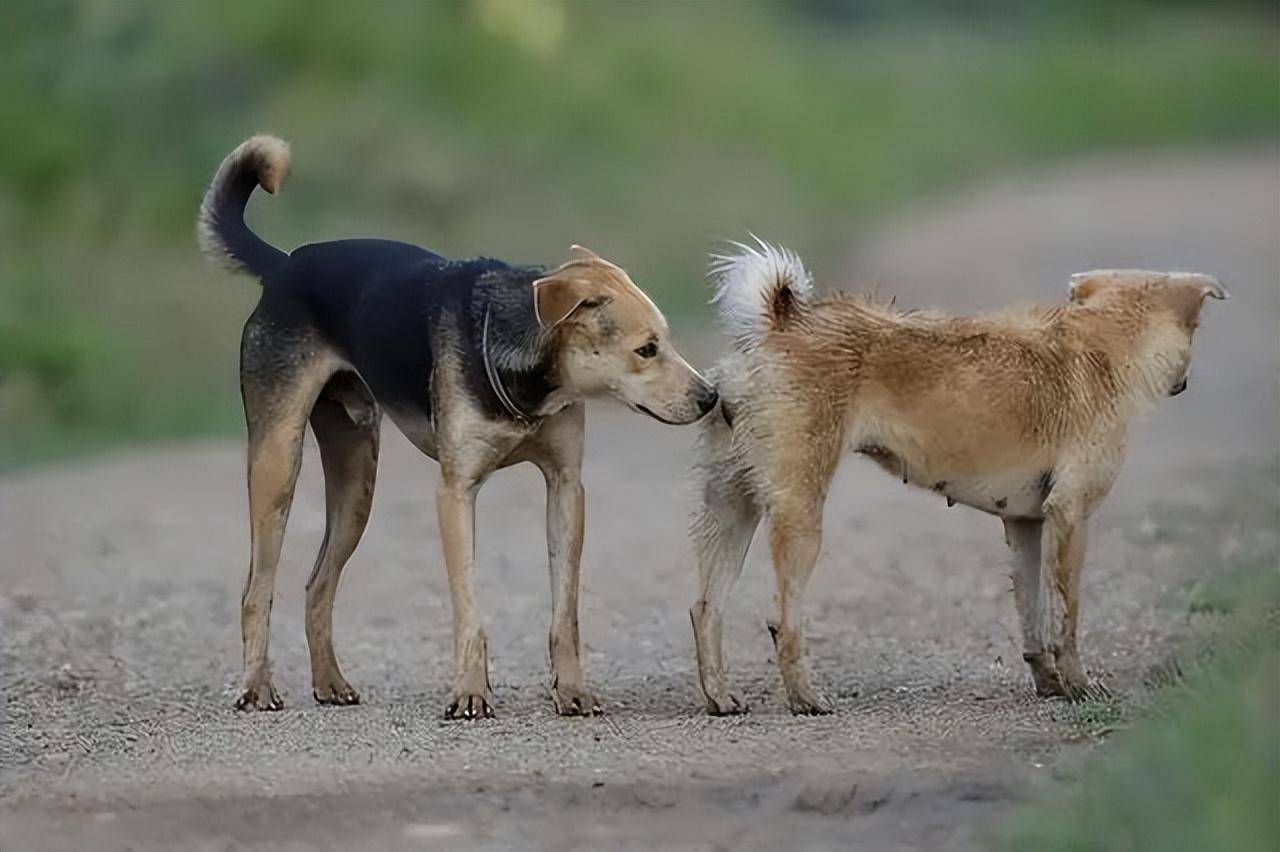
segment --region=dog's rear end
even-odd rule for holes
[[[712,269],[718,313],[733,342],[733,349],[715,366],[711,377],[720,392],[720,407],[702,425],[697,473],[701,497],[692,528],[700,569],[699,597],[691,611],[701,681],[709,712],[716,715],[744,712],[745,706],[727,687],[721,648],[723,605],[742,568],[748,548],[763,515],[770,515],[770,545],[778,581],[780,619],[770,624],[791,710],[804,715],[830,712],[829,702],[815,689],[804,660],[802,633],[798,630],[800,598],[818,553],[823,500],[843,442],[839,382],[797,382],[790,374],[791,365],[807,361],[780,361],[766,352],[780,334],[793,345],[804,346],[801,331],[807,320],[813,282],[796,254],[761,243],[757,248],[740,245],[738,254],[715,258]]]
[[[290,256],[253,233],[244,222],[245,207],[257,186],[274,195],[288,174],[290,159],[288,144],[278,138],[259,135],[244,142],[223,160],[204,197],[197,222],[197,239],[204,254],[218,266],[257,277],[264,287],[263,298],[245,325],[241,347],[241,387],[248,433],[248,483],[252,545],[250,568],[242,596],[243,682],[236,704],[241,709],[277,710],[284,706],[271,681],[268,660],[269,615],[283,535],[300,467],[304,432],[309,421],[317,439],[326,477],[326,529],[322,546],[307,585],[306,631],[311,657],[314,697],[323,704],[356,704],[361,699],[340,672],[332,643],[332,610],[338,580],[363,531],[369,515],[378,458],[380,410],[364,385],[342,366],[341,356],[327,343],[306,312],[275,290],[290,264]]]

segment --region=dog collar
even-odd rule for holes
[[[491,308],[491,304],[486,307],[482,328],[482,339],[481,343],[482,359],[486,375],[491,387],[499,401],[509,414],[520,424],[526,426],[532,425],[535,419],[518,408],[502,384],[497,368],[493,364],[489,356],[488,335]]]

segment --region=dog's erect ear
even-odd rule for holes
[[[604,261],[601,257],[586,247],[576,244],[572,244],[569,250],[570,261]]]
[[[544,328],[549,329],[564,321],[579,307],[590,300],[596,291],[596,287],[589,279],[577,274],[576,270],[562,269],[533,282],[535,314],[540,325]]]
[[[1169,279],[1174,282],[1187,284],[1199,288],[1203,297],[1208,297],[1220,300],[1227,300],[1231,295],[1216,277],[1200,273],[1175,272],[1169,274]]]
[[[1077,302],[1083,302],[1099,287],[1099,276],[1091,271],[1083,273],[1077,273],[1070,276],[1068,286],[1068,295],[1071,300]]]

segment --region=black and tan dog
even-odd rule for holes
[[[306,628],[316,701],[352,705],[360,700],[339,670],[331,640],[332,607],[340,573],[357,544],[369,515],[376,471],[381,413],[384,409],[414,445],[441,464],[437,509],[453,606],[456,678],[446,717],[491,716],[486,640],[472,591],[475,496],[480,485],[495,470],[527,460],[538,466],[546,480],[548,549],[553,592],[550,637],[553,697],[559,714],[574,715],[600,711],[584,684],[579,649],[577,608],[584,505],[581,471],[585,397],[610,395],[663,423],[693,422],[716,404],[716,392],[673,348],[663,315],[621,268],[575,245],[567,262],[551,271],[482,259],[451,261],[418,247],[391,241],[359,239],[310,244],[286,255],[248,230],[242,215],[255,186],[275,193],[289,170],[289,148],[277,138],[257,135],[225,158],[203,200],[197,227],[201,248],[214,261],[261,278],[263,296],[243,329],[241,383],[248,430],[248,472],[252,554],[241,610],[245,672],[237,707],[273,710],[283,706],[268,672],[268,625],[276,568],[300,462],[303,433],[309,421],[319,446],[326,484],[326,533],[307,587]]]

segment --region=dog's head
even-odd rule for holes
[[[1170,395],[1177,395],[1186,389],[1191,356],[1191,345],[1205,298],[1224,300],[1230,297],[1226,288],[1213,276],[1197,273],[1132,270],[1096,270],[1071,276],[1069,290],[1072,303],[1113,311],[1127,320],[1124,324],[1131,343],[1140,358],[1153,373],[1151,380]]]
[[[582,396],[610,394],[632,408],[669,424],[693,423],[714,406],[718,397],[713,387],[688,364],[671,343],[667,322],[654,303],[633,283],[625,271],[581,246],[572,246],[568,261],[533,283],[535,309],[540,325],[557,336],[559,379],[567,389]]]

